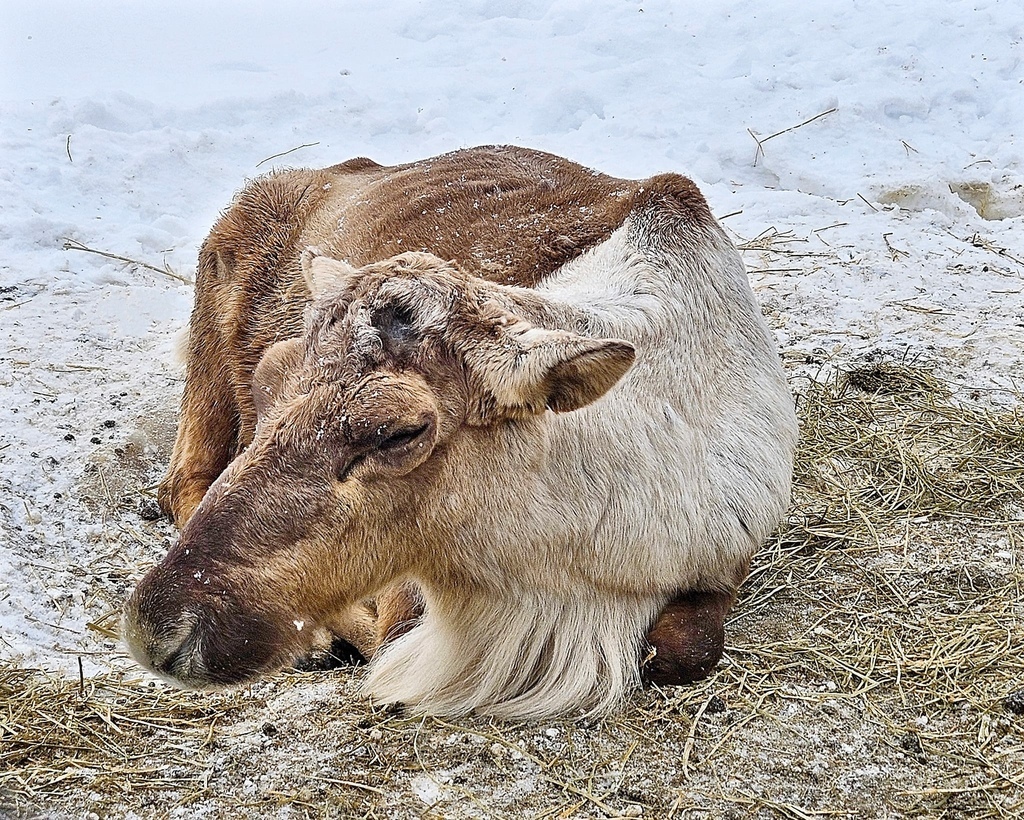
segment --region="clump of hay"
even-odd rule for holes
[[[933,521],[968,518],[993,524],[1019,512],[1024,495],[1024,418],[1020,405],[1000,411],[955,400],[948,389],[926,370],[886,362],[851,370],[826,383],[812,382],[799,395],[801,435],[795,466],[794,508],[783,537],[810,542],[831,537],[846,542],[877,541],[876,527],[890,526],[899,517],[925,517]]]
[[[229,718],[237,704],[236,697],[227,694],[214,696],[188,693],[108,675],[78,681],[48,676],[37,670],[21,669],[2,662],[0,666],[0,811],[45,807],[66,796],[96,794],[108,799],[148,790],[180,792],[183,800],[203,790],[196,778],[196,761],[184,754],[168,755],[157,761],[147,755],[154,737],[193,736],[197,731],[208,732],[217,718]]]
[[[762,552],[733,621],[737,628],[766,607],[786,623],[733,649],[738,662],[722,671],[730,684],[766,697],[822,703],[832,700],[855,703],[883,741],[922,762],[940,757],[960,764],[937,766],[926,786],[908,786],[890,796],[889,806],[907,816],[959,816],[1016,817],[1024,808],[1024,742],[1011,714],[1016,692],[1024,686],[1024,603],[1019,545],[1024,531],[1024,415],[1020,404],[1000,410],[954,394],[927,370],[886,361],[841,373],[828,382],[811,382],[797,393],[801,430],[794,475],[794,499],[786,522]]]
[[[1017,712],[1024,687],[1024,583],[1019,546],[1024,535],[1024,413],[1019,403],[999,410],[952,391],[925,369],[885,361],[796,386],[802,433],[797,455],[793,503],[786,520],[758,557],[729,624],[727,656],[712,677],[694,686],[642,692],[620,715],[598,723],[564,722],[553,728],[472,721],[411,720],[353,696],[353,677],[334,678],[325,702],[294,710],[290,725],[276,702],[228,694],[183,693],[108,676],[79,683],[0,665],[0,808],[54,806],[81,813],[76,795],[95,794],[97,806],[113,813],[182,806],[220,815],[242,809],[294,811],[297,817],[340,808],[366,816],[406,816],[424,793],[456,796],[425,810],[427,816],[535,815],[567,818],[615,815],[777,817],[871,816],[1012,818],[1024,814],[1024,727]],[[293,675],[275,680],[282,702],[306,703],[318,677]],[[248,791],[254,770],[275,784]],[[530,781],[535,791],[515,794],[509,784]]]

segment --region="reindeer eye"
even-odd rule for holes
[[[361,456],[357,456],[356,458],[348,459],[338,463],[335,467],[335,477],[340,482],[345,482],[355,467],[359,465],[365,458]]]
[[[418,426],[401,429],[393,433],[378,444],[378,449],[383,450],[392,450],[402,448],[409,445],[426,432],[430,426],[427,422]]]

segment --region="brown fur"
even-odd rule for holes
[[[160,486],[160,503],[181,527],[186,525],[208,489],[233,458],[254,439],[259,399],[253,400],[253,372],[270,345],[299,336],[309,294],[301,272],[300,255],[309,245],[359,268],[405,251],[426,251],[455,263],[451,271],[467,281],[462,271],[491,282],[530,287],[609,236],[631,211],[674,227],[680,224],[706,225],[713,220],[701,195],[689,180],[669,173],[646,181],[617,180],[546,153],[513,147],[482,147],[391,168],[361,157],[323,170],[292,170],[268,175],[249,183],[215,225],[201,248],[179,431],[167,476]],[[710,672],[705,656],[721,651],[721,625],[729,605],[722,600],[706,608],[683,595],[668,607],[650,635],[659,652],[658,678],[662,683],[694,679]],[[334,627],[368,656],[383,642],[403,632],[423,611],[415,587],[397,586],[378,597],[375,611],[362,604],[334,620]],[[256,385],[273,393],[288,376],[289,361],[266,363]],[[474,413],[485,417],[494,399],[474,388],[454,402],[482,401]],[[287,493],[277,491],[258,503],[285,506]],[[466,330],[466,338],[480,339],[493,331],[477,327]],[[581,397],[552,398],[554,410]],[[558,378],[566,391],[578,389],[570,378]],[[276,642],[267,653],[285,652]],[[693,626],[679,614],[694,614]],[[444,368],[443,356],[434,366]]]
[[[482,147],[388,169],[362,157],[324,170],[292,170],[269,175],[250,182],[212,229],[200,252],[180,427],[168,473],[158,492],[162,508],[183,526],[209,486],[236,453],[250,442],[256,418],[250,395],[251,375],[264,351],[274,342],[298,336],[308,293],[300,275],[299,255],[306,246],[316,246],[328,255],[359,267],[405,251],[424,251],[454,261],[478,277],[529,288],[609,235],[634,207],[657,199],[696,222],[711,220],[706,203],[691,181],[670,173],[641,182],[611,178],[547,153],[512,147]]]
[[[724,650],[724,620],[736,598],[734,592],[704,592],[690,591],[676,596],[666,606],[646,638],[654,651],[643,667],[645,677],[654,684],[669,685],[694,682],[709,675],[721,658]]]

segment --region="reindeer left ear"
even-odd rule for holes
[[[573,342],[562,349],[561,353],[566,354],[564,358],[558,358],[548,372],[541,392],[546,394],[546,406],[556,412],[566,412],[581,408],[597,400],[610,390],[625,374],[635,362],[635,348],[628,342],[616,339],[596,340],[580,338],[579,342]]]
[[[565,331],[531,328],[518,334],[511,334],[519,344],[469,352],[466,361],[481,387],[481,421],[490,416],[513,418],[539,414],[548,409],[558,412],[566,412],[582,408],[603,396],[623,377],[635,360],[635,348],[628,342],[617,339],[592,339]]]
[[[303,251],[300,258],[304,279],[311,296],[315,298],[326,291],[344,291],[354,284],[358,276],[358,270],[346,262],[325,256],[316,247],[310,247]]]

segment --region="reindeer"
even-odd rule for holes
[[[201,249],[180,428],[159,500],[182,528],[181,539],[138,585],[125,607],[124,632],[131,652],[145,667],[183,686],[202,688],[240,683],[280,667],[308,649],[320,629],[341,634],[371,659],[365,686],[377,699],[436,714],[484,713],[513,719],[610,710],[644,677],[661,685],[693,681],[710,674],[724,650],[724,621],[755,552],[777,523],[788,502],[796,424],[791,394],[738,255],[691,180],[671,173],[640,181],[613,179],[549,154],[512,147],[483,147],[389,169],[361,158],[321,171],[287,171],[252,181],[215,226]]]

